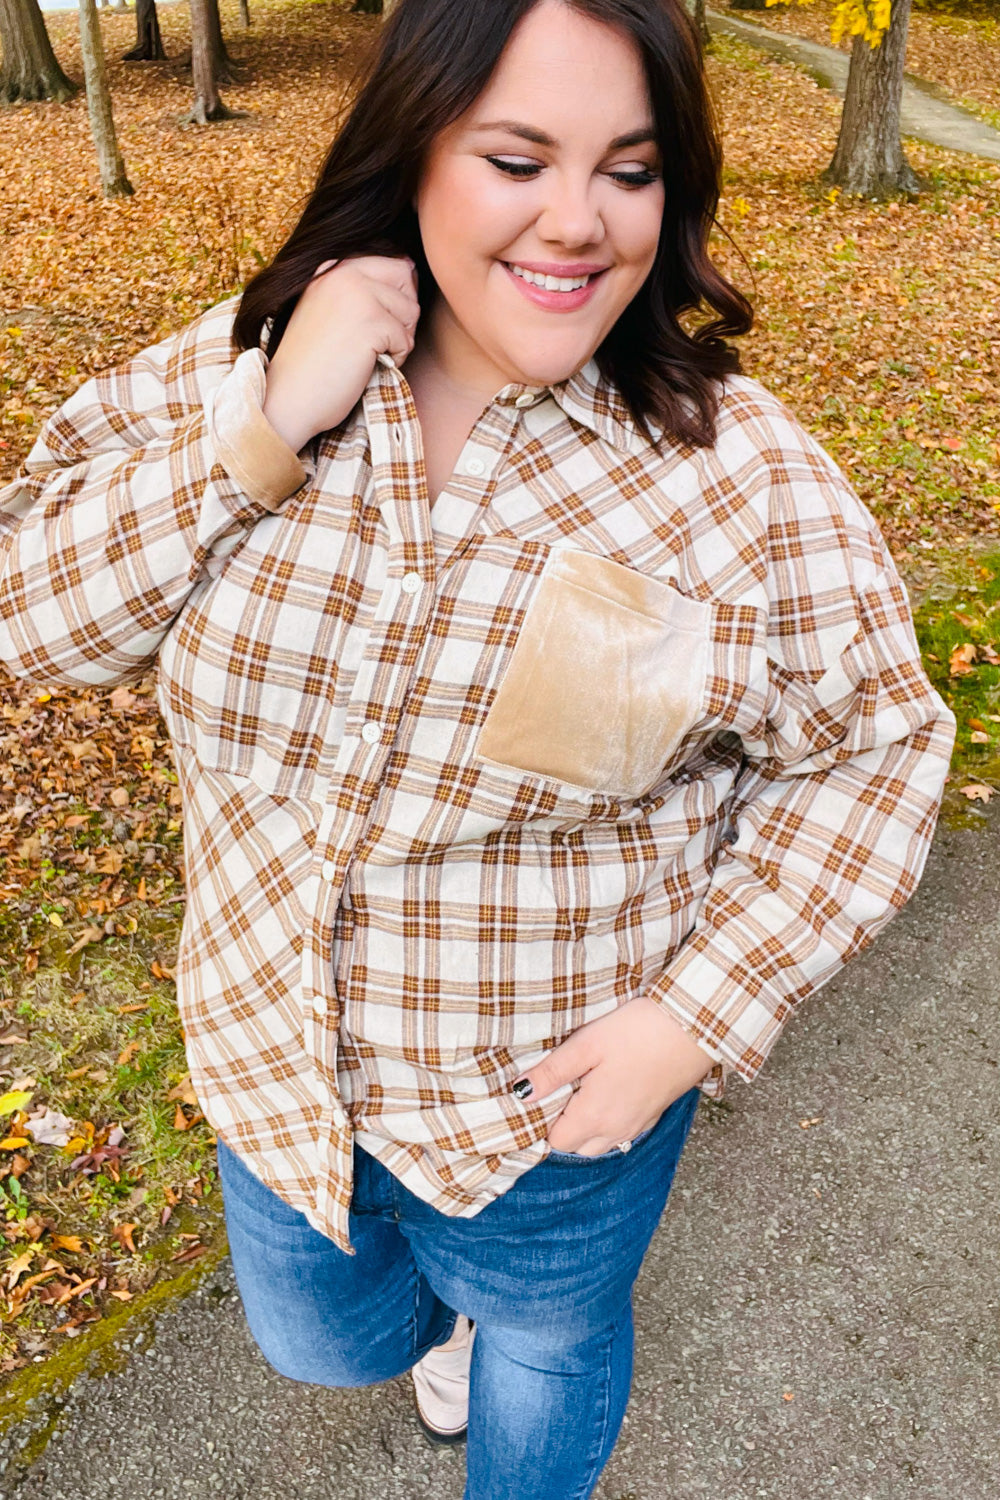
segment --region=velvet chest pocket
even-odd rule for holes
[[[525,616],[509,662],[480,733],[476,754],[487,762],[560,780],[595,793],[634,799],[656,784],[667,761],[701,714],[706,682],[711,605],[678,592],[673,586],[595,554],[561,548],[551,554]]]

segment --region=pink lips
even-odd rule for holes
[[[594,294],[605,271],[595,267],[581,264],[553,265],[530,264],[523,267],[544,274],[572,277],[590,274],[590,279],[585,286],[570,292],[551,291],[528,282],[514,273],[506,263],[501,262],[508,277],[525,297],[536,305],[547,310],[570,312],[586,304]]]

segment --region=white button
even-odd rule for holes
[[[326,1014],[327,1010],[327,1003],[323,996],[319,995],[314,995],[312,1002],[312,1009],[317,1016],[322,1016]]]
[[[529,393],[523,393],[516,398],[515,405],[520,408],[525,408],[531,406],[534,401],[534,396]]]
[[[337,868],[335,862],[329,859],[323,861],[321,869],[322,878],[331,883],[336,878]]]
[[[419,574],[413,570],[403,575],[401,582],[402,591],[407,594],[416,594],[422,587],[423,581]]]
[[[382,726],[378,723],[374,721],[368,721],[362,727],[361,732],[361,736],[364,741],[369,744],[375,744],[380,740],[382,732]]]
[[[473,457],[466,460],[465,467],[467,473],[474,476],[481,476],[485,471],[486,466],[484,461],[478,458]]]

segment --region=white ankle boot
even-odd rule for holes
[[[448,1341],[430,1350],[411,1370],[418,1418],[425,1434],[433,1444],[452,1444],[464,1440],[468,1423],[469,1375],[474,1329],[465,1315],[458,1315],[453,1333]]]

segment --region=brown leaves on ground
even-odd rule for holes
[[[0,667],[0,900],[4,904],[0,931],[0,959],[31,969],[33,957],[54,928],[66,936],[65,957],[71,959],[112,936],[129,934],[131,904],[141,900],[146,907],[175,901],[181,894],[179,798],[169,745],[158,719],[151,683],[145,683],[117,712],[109,700],[89,690],[45,689],[12,680]],[[88,726],[87,743],[96,747],[93,756],[64,753],[80,725]]]

